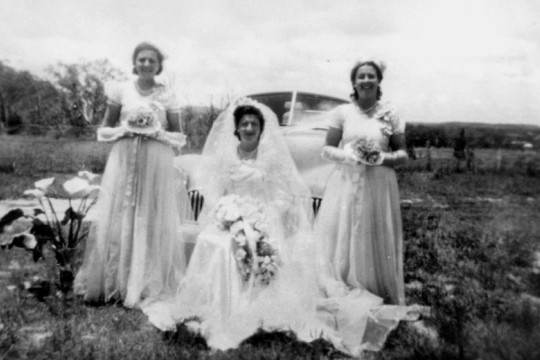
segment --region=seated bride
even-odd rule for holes
[[[220,115],[214,123],[202,153],[209,161],[204,163],[205,183],[201,188],[205,198],[205,205],[201,220],[205,227],[197,239],[186,274],[175,298],[153,304],[144,309],[152,324],[164,330],[172,330],[181,322],[204,335],[209,347],[223,350],[235,347],[259,329],[293,331],[300,340],[309,342],[322,337],[331,342],[340,350],[355,355],[366,349],[375,350],[381,347],[387,335],[408,313],[408,308],[382,306],[382,299],[360,288],[350,292],[342,282],[323,275],[323,266],[317,263],[308,213],[309,205],[309,191],[302,181],[280,133],[276,116],[267,106],[246,98],[241,98]]]

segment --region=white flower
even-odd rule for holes
[[[67,181],[63,184],[64,190],[68,193],[71,198],[79,198],[87,196],[90,185],[88,181],[80,178],[75,177]]]
[[[233,234],[237,234],[241,231],[242,231],[244,227],[243,222],[244,221],[235,221],[230,227],[230,232]]]
[[[269,256],[265,256],[264,259],[264,264],[270,264],[271,262],[271,258]]]
[[[241,246],[243,246],[245,245],[247,240],[246,237],[243,232],[240,232],[239,234],[238,232],[234,238],[237,243]]]
[[[96,174],[95,174],[85,170],[86,171],[79,171],[77,175],[79,177],[88,181],[91,183],[92,182],[100,176]]]
[[[44,191],[43,191],[39,189],[33,189],[29,190],[25,190],[23,194],[23,195],[37,198],[41,198],[46,195],[45,194]]]
[[[239,249],[236,253],[236,258],[238,261],[242,261],[246,256],[247,255],[246,251],[242,250],[244,249]]]
[[[23,244],[26,249],[33,250],[37,245],[38,244],[36,239],[34,235],[29,233],[28,233],[21,234],[25,236],[25,237],[23,241]]]
[[[244,231],[246,235],[248,242],[253,244],[261,238],[261,234],[257,231],[256,231],[248,224],[244,222]]]
[[[52,178],[48,178],[42,179],[36,182],[35,183],[34,185],[36,189],[40,190],[44,193],[46,193],[48,189],[48,188],[54,181],[54,177],[50,177]]]
[[[254,228],[263,234],[268,234],[268,226],[266,222],[262,220],[258,220],[254,225]]]
[[[223,219],[225,215],[226,211],[226,209],[222,207],[220,207],[216,209],[216,212],[215,217],[218,222],[221,222]]]
[[[238,220],[240,217],[240,213],[236,207],[232,207],[228,209],[227,208],[223,219],[225,221],[232,222]]]

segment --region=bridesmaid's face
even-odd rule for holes
[[[135,62],[135,69],[137,73],[140,78],[152,78],[156,75],[159,70],[160,65],[159,60],[157,55],[154,51],[150,50],[141,50],[137,55]]]
[[[243,143],[251,143],[258,142],[259,138],[261,134],[261,130],[259,118],[255,115],[251,114],[245,114],[241,119],[238,124],[237,131],[240,137],[240,141]]]
[[[377,90],[379,86],[379,80],[375,69],[370,65],[364,65],[359,67],[356,73],[354,87],[357,91],[359,98],[376,98],[377,94]]]

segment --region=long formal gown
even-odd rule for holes
[[[202,222],[206,224],[198,238],[185,275],[176,297],[167,302],[161,301],[145,308],[145,312],[153,324],[163,330],[172,330],[180,322],[202,334],[211,348],[224,350],[236,347],[259,329],[293,331],[300,340],[308,342],[321,338],[328,340],[338,349],[356,356],[364,350],[377,350],[382,347],[387,335],[401,320],[412,316],[411,309],[403,306],[382,306],[383,300],[361,288],[351,289],[319,266],[315,254],[315,239],[308,220],[309,192],[303,183],[280,135],[277,120],[271,111],[259,103],[266,120],[264,131],[259,145],[257,158],[252,160],[239,160],[236,149],[238,142],[233,136],[232,110],[227,111],[217,119],[202,154],[209,155],[209,188],[203,186],[206,210]],[[265,205],[258,211],[264,215],[264,224],[273,245],[279,255],[279,271],[269,284],[254,284],[243,277],[238,265],[238,256],[230,230],[223,227],[220,218],[220,201],[233,195],[255,200]]]
[[[97,217],[88,238],[83,263],[75,282],[75,292],[81,294],[88,302],[122,301],[125,306],[132,307],[140,305],[144,299],[175,293],[186,266],[183,243],[180,230],[181,218],[187,203],[187,193],[183,190],[173,165],[174,150],[165,142],[136,136],[119,138],[113,144],[101,182],[102,189],[96,207]],[[159,119],[162,129],[167,129],[166,111],[174,112],[179,108],[172,94],[163,86],[157,87],[154,92],[145,96],[138,92],[133,81],[113,88],[108,95],[110,103],[121,106],[120,123],[137,113],[141,107],[152,109]]]
[[[383,298],[386,304],[404,304],[403,253],[403,240],[399,193],[395,171],[389,167],[339,163],[329,178],[315,228],[319,239],[319,252],[336,278],[340,279],[353,288],[363,288]],[[399,134],[404,132],[405,125],[388,102],[378,105],[373,116],[369,117],[354,104],[344,104],[335,109],[330,116],[330,126],[342,130],[342,145],[360,139],[373,140],[386,152],[391,151],[389,147],[389,138],[391,134]]]

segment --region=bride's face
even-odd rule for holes
[[[237,131],[240,137],[240,141],[243,143],[250,143],[250,144],[258,142],[261,134],[261,128],[259,119],[256,115],[250,114],[245,114],[241,119],[238,124]]]
[[[354,86],[358,94],[358,98],[376,98],[379,85],[379,79],[376,70],[370,65],[363,65],[357,69]]]

